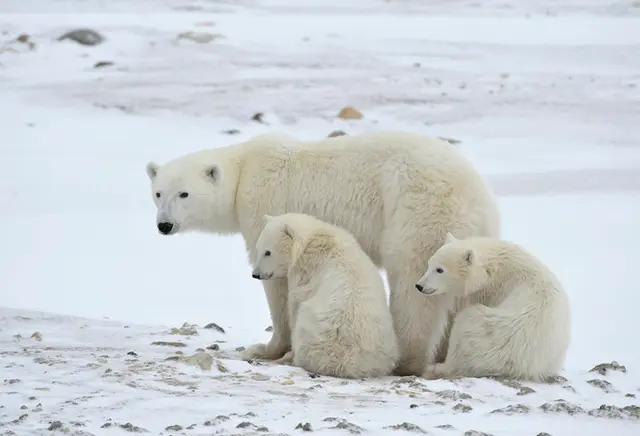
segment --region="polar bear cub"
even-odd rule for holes
[[[450,334],[448,351],[444,362],[426,366],[424,378],[444,378],[498,376],[535,381],[541,381],[558,373],[563,366],[571,335],[569,301],[561,284],[553,272],[534,256],[518,245],[495,238],[477,237],[459,240],[449,233],[443,246],[429,259],[427,271],[415,286],[422,294],[433,295],[449,293],[452,297],[468,297],[472,303],[456,315]],[[483,304],[474,304],[473,297],[482,299]]]
[[[344,378],[364,378],[390,375],[399,358],[399,349],[390,311],[387,304],[383,281],[377,268],[360,246],[353,235],[347,231],[306,214],[289,213],[277,216],[264,215],[265,226],[256,243],[257,261],[252,277],[262,280],[288,278],[288,310],[291,332],[291,350],[276,362],[291,363],[313,373]]]

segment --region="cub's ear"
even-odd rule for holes
[[[263,223],[266,225],[272,218],[273,217],[267,214],[266,214],[264,215],[263,216]]]
[[[221,179],[222,175],[222,168],[217,164],[213,164],[206,167],[205,168],[205,173],[206,177],[212,181],[217,182]]]
[[[146,165],[146,172],[150,180],[154,180],[160,167],[159,165],[151,161]]]
[[[284,224],[283,229],[284,234],[288,237],[290,238],[295,239],[296,234],[293,228],[288,224]]]
[[[475,261],[475,253],[473,249],[468,249],[464,254],[464,261],[469,265],[473,264]]]
[[[452,233],[448,232],[445,238],[445,244],[451,243],[455,241],[457,241],[457,239]]]

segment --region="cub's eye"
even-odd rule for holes
[[[265,251],[264,255],[266,256],[270,256],[271,254],[271,252],[267,250],[268,251]]]
[[[156,192],[155,195],[158,199],[159,198],[161,197],[161,193],[160,192]]]
[[[190,195],[186,192],[181,192],[179,195],[180,198],[186,198]]]
[[[443,269],[439,267],[439,268],[436,269],[436,272],[440,274],[441,274],[445,271]]]

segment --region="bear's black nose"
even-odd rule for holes
[[[165,235],[169,234],[172,230],[173,228],[173,224],[168,222],[161,222],[157,224],[157,225],[159,232]]]
[[[252,276],[255,279],[260,279],[260,275],[256,273],[253,273]]]
[[[418,284],[415,285],[415,286],[418,291],[422,292],[424,288],[422,285]]]

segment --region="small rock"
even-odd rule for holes
[[[271,326],[269,326],[265,328],[265,332],[271,332],[273,331],[273,327]]]
[[[235,350],[235,351],[240,352],[245,350],[245,347],[243,346],[238,346],[240,347],[236,347]]]
[[[182,362],[186,364],[199,367],[203,370],[210,371],[213,364],[213,357],[207,353],[203,352],[199,352],[187,357],[182,358]]]
[[[316,373],[308,373],[308,375],[311,379],[315,379],[320,378],[320,375]]]
[[[192,424],[187,427],[186,428],[187,430],[191,430],[196,428],[197,426],[197,424]]]
[[[621,419],[640,420],[640,406],[634,405],[627,406],[621,407],[610,405],[601,405],[598,409],[594,409],[588,412],[589,416],[597,417],[615,419]]]
[[[456,428],[452,425],[448,424],[443,424],[445,425],[438,425],[434,427],[436,428],[448,430],[452,430]]]
[[[160,346],[179,347],[184,347],[188,346],[185,343],[179,342],[156,341],[155,341],[150,344],[152,345]]]
[[[21,381],[22,380],[15,378],[17,379],[5,379],[4,382],[6,384],[10,384],[8,385],[20,383]]]
[[[113,424],[109,422],[107,422],[103,424],[100,428],[110,428]]]
[[[25,410],[29,408],[27,407],[29,406],[23,405],[20,407],[21,410]]]
[[[145,429],[134,425],[130,423],[127,423],[119,425],[119,427],[125,430],[125,431],[137,433],[145,433],[149,432]]]
[[[361,119],[363,118],[363,114],[352,106],[346,106],[340,110],[337,116],[339,118],[343,120],[352,120]]]
[[[502,414],[509,415],[529,413],[531,410],[529,406],[522,404],[518,404],[514,405],[510,405],[506,407],[494,410],[489,413],[493,414]]]
[[[134,351],[131,351],[127,352],[127,355],[136,357],[138,356],[137,353],[134,352]]]
[[[341,130],[335,130],[331,132],[330,132],[327,137],[330,138],[341,136],[346,136],[347,134],[347,133]]]
[[[195,325],[189,325],[189,324],[185,322],[180,328],[172,328],[170,332],[171,334],[178,335],[189,336],[198,335],[197,326]]]
[[[236,428],[256,428],[258,427],[254,424],[248,421],[243,421],[236,426]]]
[[[457,404],[451,409],[455,412],[464,413],[468,413],[472,411],[473,409],[471,406],[461,403]]]
[[[626,396],[624,397],[631,398],[636,398],[636,395],[632,393],[628,393],[624,395]]]
[[[30,401],[34,401],[38,399],[36,398],[38,397],[32,396],[28,398]]]
[[[179,425],[170,425],[165,428],[166,431],[179,431],[183,430],[183,427]]]
[[[215,323],[211,322],[204,327],[206,329],[214,329],[219,332],[221,333],[225,333],[225,331],[222,327]],[[240,133],[239,130],[238,133]]]
[[[565,377],[557,375],[556,376],[552,376],[547,378],[545,381],[549,384],[564,384],[568,382],[568,381]]]
[[[191,31],[186,31],[188,32],[183,32],[177,35],[177,39],[180,40],[184,39],[192,41],[197,43],[204,44],[211,42],[215,40],[224,38],[224,36],[220,34],[216,34],[207,32]]]
[[[109,67],[115,65],[115,63],[111,61],[99,61],[94,64],[94,68],[98,69],[99,68]]]
[[[16,38],[17,43],[18,42],[23,43],[28,43],[30,40],[30,36],[27,34],[23,34],[25,33],[21,34]]]
[[[464,433],[464,436],[494,436],[491,434],[475,430],[469,430]]]
[[[537,436],[553,436],[550,434],[545,432],[541,432],[536,435]]]
[[[570,404],[564,401],[560,401],[554,404],[550,403],[546,403],[540,406],[541,410],[546,413],[563,413],[572,416],[578,414],[582,414],[586,411],[579,406]]]
[[[38,341],[42,341],[42,337],[41,333],[36,331],[29,337]]]
[[[49,431],[54,431],[62,428],[63,426],[63,424],[59,421],[53,421],[48,428]]]
[[[428,433],[418,425],[406,422],[403,422],[403,423],[395,425],[384,427],[385,429],[400,430],[405,430],[407,431],[425,434]]]
[[[619,371],[624,373],[628,372],[625,366],[620,364],[616,361],[613,361],[609,363],[602,363],[597,365],[592,368],[589,372],[596,372],[603,376],[607,374],[608,371]]]
[[[363,432],[364,428],[358,426],[345,420],[346,419],[340,418],[329,417],[322,420],[325,422],[336,422],[337,424],[331,428],[337,429],[341,429],[346,430],[350,433],[355,434],[359,434]]]
[[[83,45],[92,46],[97,45],[103,42],[105,38],[102,35],[95,31],[90,29],[76,29],[71,31],[64,34],[58,38],[58,42],[66,39],[70,39],[78,43]]]
[[[522,386],[518,392],[515,395],[522,396],[537,392],[535,390],[531,388],[526,386]]]
[[[451,144],[454,145],[461,143],[461,141],[456,139],[445,137],[443,137],[439,136],[438,139],[442,140]]]
[[[591,379],[593,380],[588,380],[587,383],[602,390],[607,393],[611,393],[618,392],[618,391],[611,383],[606,380],[600,379]]]
[[[256,112],[251,118],[251,120],[252,120],[259,123],[263,123],[264,121],[264,113],[260,112]]]
[[[207,345],[206,349],[209,350],[217,351],[220,348],[218,344],[213,344],[208,346]]]
[[[227,130],[223,130],[222,132],[223,134],[232,135],[240,134],[241,132],[240,130],[236,129],[229,129]]]
[[[308,422],[304,423],[298,423],[295,428],[296,429],[300,429],[304,431],[309,432],[313,431],[311,424]]]
[[[411,409],[416,408],[419,406],[416,404],[410,404],[410,406],[409,406]]]

